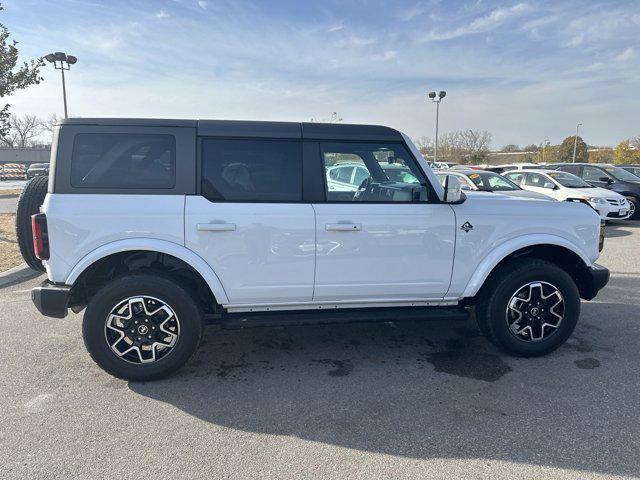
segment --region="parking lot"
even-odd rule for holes
[[[607,478],[640,475],[640,381],[640,221],[608,226],[608,236],[600,262],[612,270],[612,281],[593,302],[583,302],[581,321],[569,342],[555,353],[540,359],[516,359],[501,355],[481,337],[473,321],[455,323],[423,322],[227,330],[209,327],[197,355],[186,368],[167,380],[150,383],[133,383],[110,378],[91,361],[81,341],[81,314],[58,320],[41,317],[30,302],[29,290],[40,278],[0,289],[0,323],[2,330],[0,377],[0,397],[2,416],[0,478],[193,478],[197,476],[216,478]]]

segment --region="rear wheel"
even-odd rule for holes
[[[186,363],[196,351],[201,337],[203,325],[203,313],[197,300],[179,284],[170,279],[158,275],[146,274],[130,274],[113,280],[94,295],[87,307],[83,321],[83,335],[86,347],[96,363],[107,372],[117,377],[128,380],[153,380],[169,375]]]
[[[48,176],[34,177],[24,187],[19,197],[16,215],[16,232],[19,248],[22,256],[27,265],[33,269],[39,271],[45,271],[43,263],[35,255],[33,243],[33,237],[31,221],[31,216],[40,212],[40,208],[43,203],[47,193],[48,187]]]
[[[528,357],[544,355],[556,349],[567,340],[575,328],[580,312],[580,301],[578,289],[573,279],[563,270],[549,262],[533,259],[522,259],[505,266],[493,275],[483,289],[476,313],[480,328],[490,341],[511,355]]]

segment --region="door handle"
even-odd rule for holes
[[[212,232],[229,231],[236,231],[236,225],[232,223],[223,223],[221,222],[217,223],[198,223],[196,227],[198,231],[208,231]]]
[[[325,225],[325,229],[328,231],[361,231],[362,228],[361,224],[351,223],[330,223]]]

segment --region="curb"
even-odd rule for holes
[[[33,270],[24,263],[1,273],[0,274],[0,288],[14,284],[19,283],[26,280],[34,278],[42,274],[40,272]]]

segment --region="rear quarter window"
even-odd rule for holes
[[[202,181],[201,190],[204,197],[212,201],[243,202],[297,202],[302,200],[302,142],[283,140],[256,140],[203,138],[202,143]],[[349,181],[353,169],[349,169]]]
[[[174,135],[157,134],[91,133],[84,133],[75,135],[71,165],[71,186],[81,188],[140,189],[170,189],[175,186],[176,172],[176,143]]]

